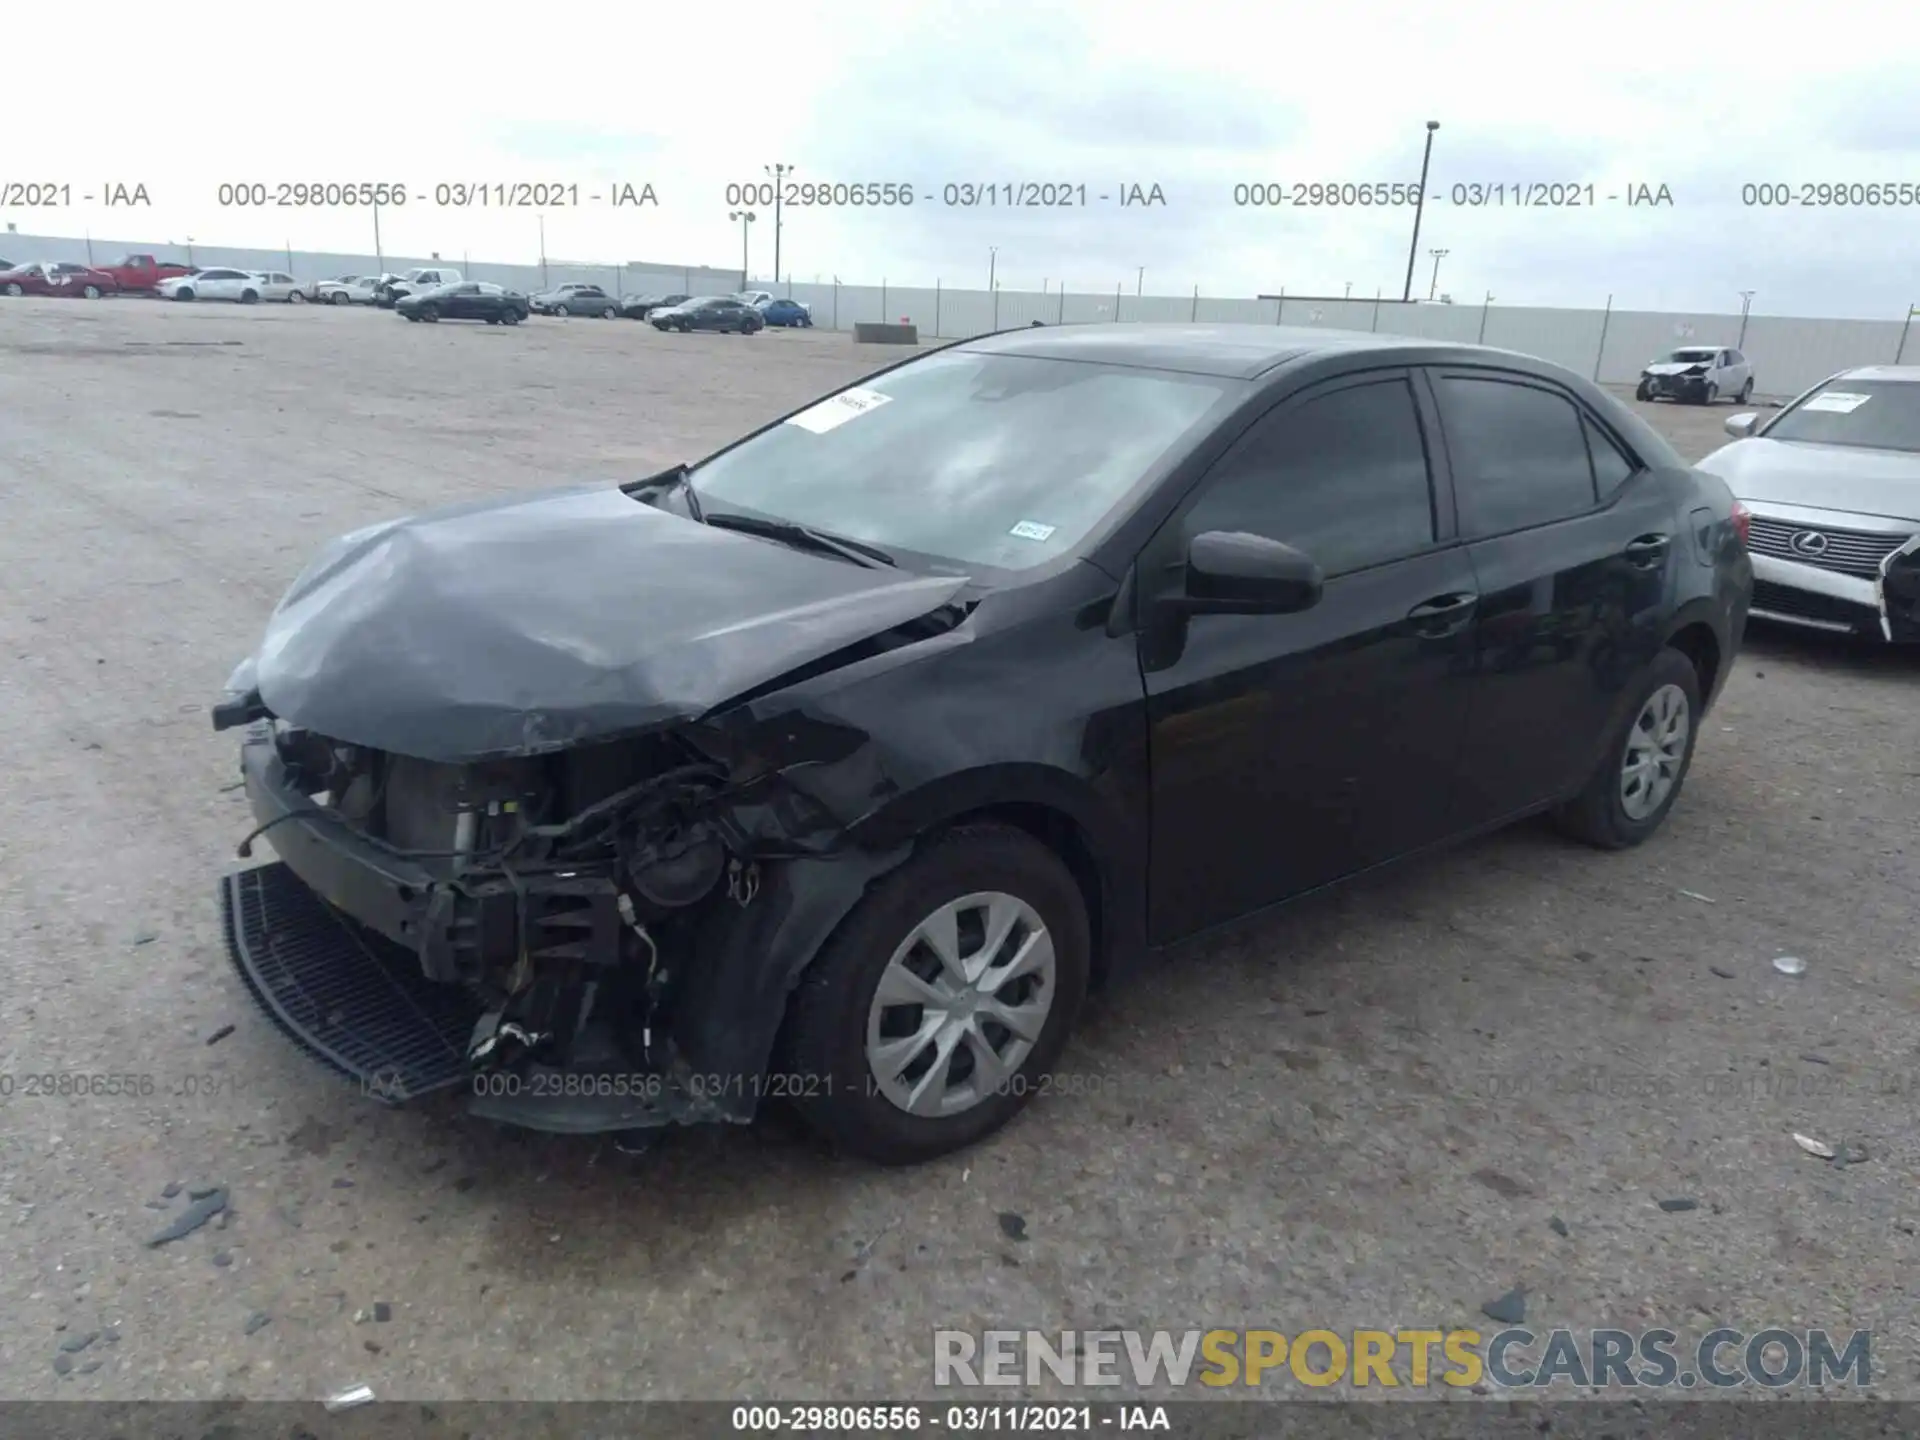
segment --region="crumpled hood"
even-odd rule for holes
[[[1730,443],[1699,461],[1697,468],[1722,478],[1738,499],[1920,521],[1920,457],[1903,452],[1750,437]]]
[[[332,542],[294,584],[271,615],[262,645],[232,683],[254,686],[273,714],[338,740],[439,762],[538,753],[702,715],[744,691],[947,604],[968,583],[965,577],[918,576],[861,567],[702,525],[638,502],[616,489],[599,487],[460,507],[363,529]]]
[[[1642,373],[1649,375],[1666,376],[1682,374],[1690,370],[1711,366],[1709,361],[1688,361],[1686,362],[1661,362],[1648,365]]]

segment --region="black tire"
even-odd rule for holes
[[[1639,845],[1657,831],[1683,791],[1702,720],[1700,677],[1692,662],[1676,649],[1662,650],[1641,680],[1624,720],[1614,729],[1601,760],[1581,793],[1552,813],[1556,826],[1571,837],[1600,849],[1619,850]],[[1671,790],[1656,808],[1638,820],[1628,814],[1623,803],[1620,780],[1629,738],[1639,723],[1644,707],[1654,694],[1668,685],[1677,686],[1687,699],[1688,731],[1684,749]]]
[[[553,306],[550,312],[553,316],[564,318],[569,316],[570,312],[566,305],[561,304]]]
[[[12,297],[19,297],[24,295],[24,287],[16,282],[9,282],[5,288],[5,293]]]
[[[618,318],[619,313],[616,307],[609,305],[602,310],[601,314],[601,318],[610,320]]]
[[[680,333],[685,334],[691,333],[691,327],[689,323],[681,322],[678,327]]]
[[[1635,399],[1643,402],[1650,401],[1653,396],[1650,381],[1642,380],[1637,387],[1635,393]]]
[[[89,284],[83,288],[82,293],[84,299],[92,300],[101,298],[102,292],[98,286]]]
[[[300,290],[296,289],[288,293],[288,304],[301,305],[306,304],[306,296]]]
[[[1738,396],[1737,403],[1743,406],[1749,403],[1754,387],[1752,378],[1750,376],[1743,384]]]
[[[429,304],[420,307],[418,313],[420,320],[425,323],[437,323],[440,318],[440,314],[436,306]]]
[[[1710,382],[1705,387],[1701,397],[1701,404],[1711,406],[1718,401],[1719,393],[1717,385]]]
[[[1090,927],[1080,890],[1062,861],[1038,841],[1016,829],[986,825],[961,827],[924,842],[914,857],[882,880],[860,903],[816,957],[791,999],[779,1049],[781,1073],[821,1077],[824,1083],[801,1086],[797,1105],[804,1119],[837,1149],[883,1165],[919,1163],[969,1146],[1001,1127],[1024,1106],[1060,1058],[1086,992],[1091,965]],[[991,1096],[954,1115],[921,1118],[896,1107],[873,1083],[865,1052],[869,1011],[878,984],[901,940],[934,909],[954,899],[981,891],[999,891],[1023,900],[1037,912],[1054,941],[1056,991],[1040,1036],[1020,1068]]]
[[[348,292],[342,290],[331,293],[329,303],[338,306],[351,304],[351,298]]]
[[[244,290],[240,297],[241,304],[253,304],[258,302],[259,298],[258,292],[251,290]]]
[[[178,302],[189,302],[195,300],[195,294],[191,287],[181,287],[174,292],[174,299]]]
[[[503,317],[503,322],[508,325],[518,325],[524,317],[518,310],[509,310]]]

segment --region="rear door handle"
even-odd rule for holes
[[[1629,543],[1622,552],[1629,562],[1640,568],[1650,568],[1664,561],[1670,549],[1670,537],[1664,534],[1647,534],[1639,537]]]
[[[1432,637],[1439,637],[1455,633],[1470,619],[1479,598],[1477,594],[1468,592],[1455,592],[1430,599],[1412,608],[1407,617],[1417,634]]]

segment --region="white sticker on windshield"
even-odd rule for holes
[[[1049,539],[1057,527],[1027,520],[1023,520],[1012,527],[1009,533],[1016,537],[1043,542]]]
[[[785,423],[798,426],[816,434],[823,434],[857,417],[869,413],[890,401],[892,397],[869,389],[856,387],[831,397],[788,418]]]
[[[1867,394],[1840,392],[1825,392],[1806,402],[1802,409],[1810,411],[1849,413],[1866,403],[1872,397]]]

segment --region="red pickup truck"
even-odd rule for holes
[[[168,262],[159,262],[151,254],[134,254],[113,265],[98,267],[114,278],[123,292],[155,292],[162,281],[194,273],[194,267]]]

